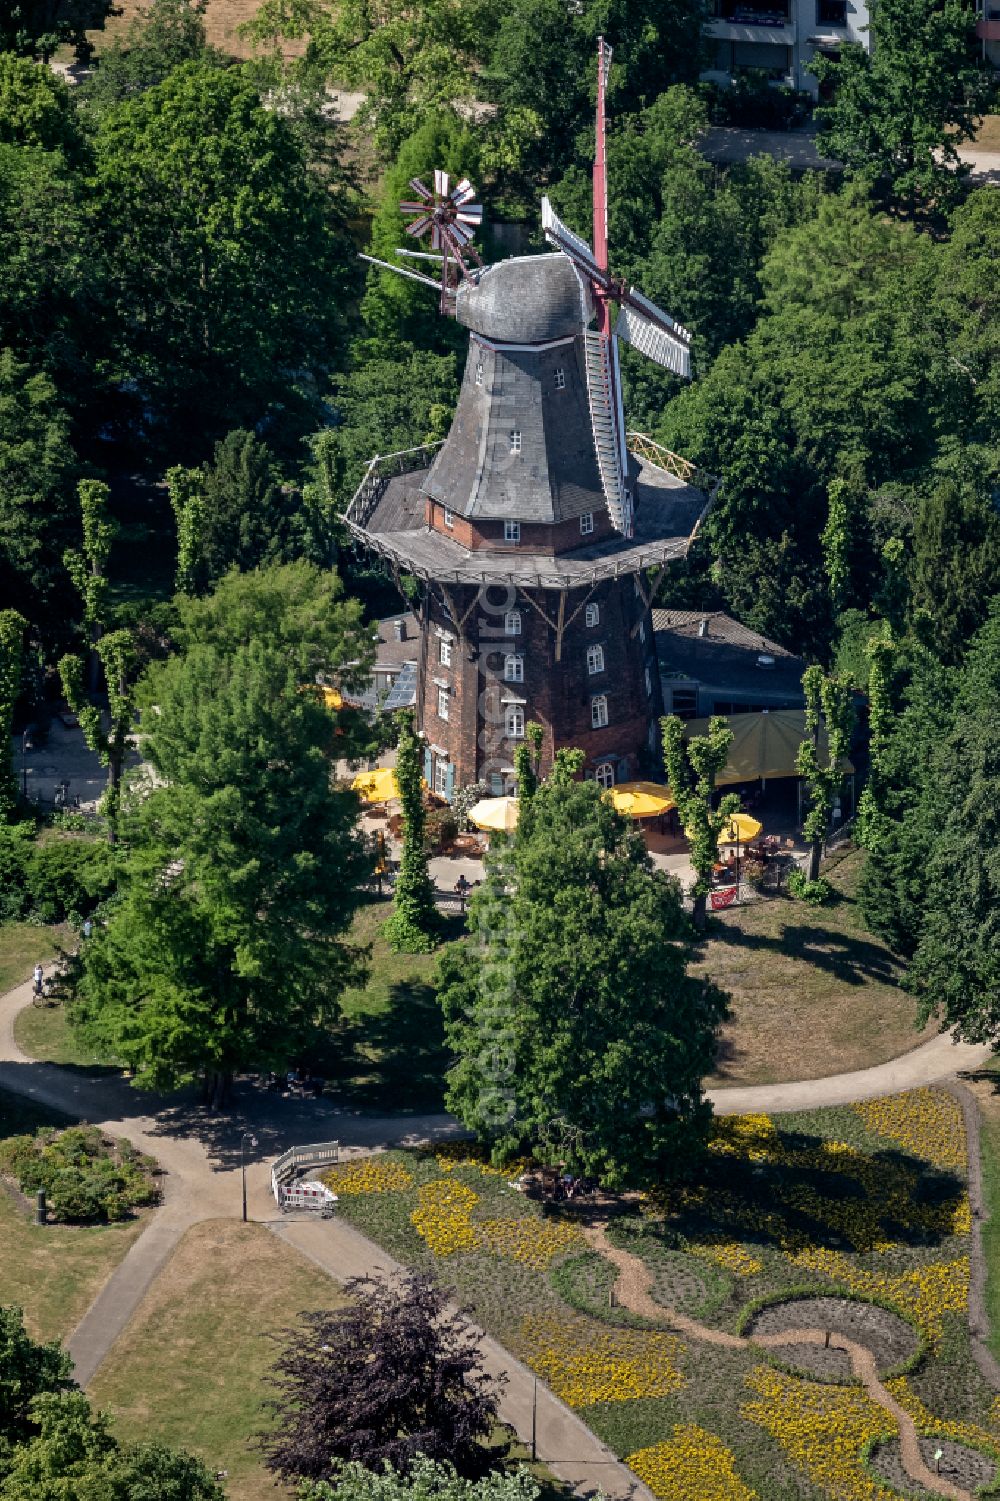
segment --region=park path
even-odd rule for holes
[[[32,1061],[15,1044],[15,1015],[32,1001],[28,982],[0,997],[0,1087],[71,1113],[155,1156],[163,1169],[163,1203],[100,1290],[67,1343],[80,1384],[89,1383],[187,1229],[202,1220],[237,1217],[241,1205],[240,1154],[243,1134],[253,1132],[259,1144],[247,1152],[250,1215],[342,1283],[352,1277],[397,1266],[379,1247],[344,1222],[277,1217],[269,1188],[268,1163],[288,1145],[337,1138],[346,1157],[390,1145],[402,1145],[463,1134],[456,1120],[444,1114],[372,1118],[322,1102],[286,1101],[247,1087],[225,1119],[214,1117],[186,1095],[161,1097],[137,1094],[122,1077],[102,1069],[70,1068]],[[651,1493],[549,1389],[489,1336],[483,1335],[484,1361],[491,1371],[508,1375],[501,1413],[523,1442],[530,1443],[534,1424],[538,1455],[558,1477],[588,1496],[600,1488],[613,1501],[630,1496],[652,1501]],[[895,1061],[864,1071],[797,1083],[712,1090],[713,1105],[721,1113],[796,1110],[898,1092],[980,1064],[990,1055],[989,1047],[971,1048],[938,1036]],[[931,1486],[938,1494],[963,1496]]]
[[[589,1242],[619,1270],[613,1291],[619,1304],[638,1315],[676,1331],[693,1340],[731,1348],[783,1348],[792,1344],[812,1344],[841,1350],[847,1354],[854,1374],[871,1400],[890,1415],[898,1430],[902,1464],[911,1481],[929,1491],[953,1501],[975,1501],[972,1495],[929,1469],[923,1458],[915,1422],[881,1382],[873,1353],[864,1345],[838,1333],[817,1328],[797,1328],[749,1337],[714,1329],[654,1300],[650,1292],[652,1274],[639,1257],[610,1243],[604,1224],[592,1224],[586,1231]]]

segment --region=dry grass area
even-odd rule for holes
[[[34,1225],[30,1208],[21,1197],[0,1182],[0,1301],[23,1307],[28,1331],[38,1339],[65,1338],[76,1326],[94,1297],[144,1228],[150,1210],[128,1223],[103,1226]],[[68,1125],[71,1118],[56,1115],[18,1096],[0,1091],[0,1135],[6,1136],[34,1131],[39,1125]]]
[[[888,949],[866,930],[854,898],[864,856],[853,851],[824,868],[838,895],[834,904],[817,908],[785,898],[771,899],[716,917],[693,971],[713,978],[732,998],[732,1017],[724,1029],[717,1070],[711,1084],[759,1084],[797,1078],[817,1078],[882,1062],[906,1052],[929,1034],[914,1031],[915,1000],[898,986],[900,968]]]
[[[262,1404],[267,1394],[264,1376],[275,1354],[266,1333],[294,1324],[302,1309],[338,1305],[343,1295],[332,1280],[260,1225],[211,1220],[189,1230],[91,1384],[89,1391],[97,1405],[115,1416],[115,1431],[123,1437],[161,1441],[200,1455],[212,1469],[228,1469],[227,1492],[237,1501],[271,1501],[290,1494],[275,1484],[247,1440],[262,1425]]]
[[[238,35],[239,28],[252,19],[259,8],[260,0],[208,0],[204,16],[208,43],[238,57],[249,57],[253,50],[250,44]],[[122,12],[121,16],[110,18],[103,32],[94,30],[88,34],[98,52],[142,10],[148,7],[148,0],[119,0]],[[287,56],[296,55],[303,49],[290,42],[284,49]]]
[[[985,116],[974,139],[973,144],[983,151],[1000,153],[1000,115],[993,114]]]

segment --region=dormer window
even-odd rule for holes
[[[522,445],[522,439],[520,430],[513,430],[510,434],[510,452],[513,454],[520,454]]]
[[[504,524],[504,539],[506,543],[516,544],[520,542],[521,530],[520,522],[507,520]]]
[[[443,513],[443,521],[445,527],[451,529],[454,525],[454,512],[448,508],[444,508]]]
[[[580,531],[582,535],[589,535],[593,533],[594,529],[594,517],[592,512],[580,515]]]
[[[557,390],[563,390],[566,384],[565,377],[565,373],[564,368],[560,367],[555,370],[555,386]]]

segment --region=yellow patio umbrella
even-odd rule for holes
[[[468,814],[469,821],[479,829],[495,832],[511,832],[517,827],[519,812],[519,803],[517,799],[509,796],[501,796],[481,800],[470,808]]]
[[[338,689],[328,685],[321,685],[320,690],[321,695],[324,705],[329,709],[334,710],[338,710],[343,707],[343,698]]]
[[[668,787],[648,781],[637,781],[617,785],[609,789],[610,798],[616,810],[630,815],[635,818],[654,817],[676,806]]]
[[[745,813],[737,812],[731,816],[728,824],[723,830],[719,840],[719,844],[746,844],[751,842],[763,832],[763,825],[753,817]]]
[[[363,801],[371,804],[388,802],[400,796],[399,790],[394,770],[390,768],[377,768],[358,774],[352,781],[352,789],[360,793]]]

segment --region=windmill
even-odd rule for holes
[[[402,201],[399,206],[403,214],[411,220],[406,229],[408,235],[418,240],[430,231],[431,251],[417,251],[400,248],[396,253],[409,258],[435,261],[440,267],[440,281],[396,266],[363,254],[362,259],[406,277],[440,289],[440,306],[442,313],[451,312],[457,282],[469,272],[469,261],[481,270],[483,262],[473,242],[475,231],[482,223],[483,207],[474,202],[475,190],[468,178],[463,178],[452,187],[448,172],[435,169],[433,192],[417,177],[410,179],[410,185],[417,196],[417,201]]]
[[[559,220],[546,196],[542,200],[542,224],[546,239],[569,258],[594,301],[597,329],[584,332],[587,383],[595,445],[604,493],[614,526],[628,538],[633,533],[633,509],[621,390],[619,344],[627,342],[657,363],[683,377],[690,378],[690,332],[609,270],[606,138],[606,91],[612,51],[601,36],[598,40],[598,87],[595,166],[593,176],[593,249]],[[613,330],[611,322],[611,303],[621,309]]]

